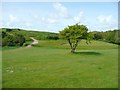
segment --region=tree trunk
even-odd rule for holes
[[[69,44],[72,50],[72,42],[71,44],[70,39],[68,39]]]
[[[73,47],[71,50],[71,53],[75,53],[75,49]]]
[[[73,47],[71,49],[71,53],[75,53],[75,50],[78,44],[78,40],[77,40]]]
[[[77,39],[75,43],[72,43],[70,39],[68,39],[68,41],[70,45],[71,49],[71,53],[75,53],[75,50],[78,44],[78,40]]]
[[[77,40],[73,49],[74,49],[74,52],[78,44],[78,40]]]

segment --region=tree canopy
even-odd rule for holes
[[[91,38],[92,38],[92,35],[89,31],[88,33],[88,28],[84,25],[79,25],[77,22],[77,24],[69,26],[66,28],[63,29],[65,30],[60,31],[60,37],[68,40],[69,43],[71,48],[71,52],[74,53],[79,41],[83,39],[87,39],[86,40],[87,45],[89,43]]]

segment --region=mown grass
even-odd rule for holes
[[[3,50],[3,78],[2,85],[3,83],[3,88],[117,88],[118,86],[118,54],[117,45],[106,43],[107,42],[94,41],[88,46],[84,44],[84,40],[78,47],[76,53],[72,54],[69,49],[69,45],[65,42],[61,40],[62,41],[42,41],[42,39],[36,47],[29,48],[23,47],[15,49]]]

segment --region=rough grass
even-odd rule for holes
[[[15,49],[3,50],[3,79],[2,83],[4,88],[117,88],[118,86],[118,54],[117,45],[106,43],[105,42],[93,41],[91,45],[89,46],[85,45],[83,40],[80,45],[79,45],[76,53],[75,54],[71,54],[67,48],[69,48],[70,47],[66,44],[60,44],[65,42],[61,40],[62,41],[39,41],[39,47],[26,48],[24,47],[19,48]]]

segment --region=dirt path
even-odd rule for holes
[[[32,47],[32,45],[38,44],[38,40],[34,39],[36,38],[30,37],[33,41],[30,45],[27,46],[27,48]]]

